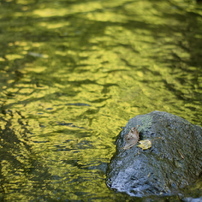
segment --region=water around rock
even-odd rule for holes
[[[119,135],[116,143],[117,147],[117,151],[108,166],[107,177],[107,184],[111,189],[115,189],[119,192],[124,192],[132,196],[140,197],[145,196],[156,195],[160,196],[173,195],[181,193],[183,188],[195,182],[200,174],[202,166],[202,129],[200,126],[194,125],[182,118],[166,112],[155,111],[144,115],[139,115],[129,120],[128,124]],[[126,143],[124,137],[130,130],[133,127],[135,127],[139,125],[138,129],[140,138],[140,140],[150,140],[152,144],[148,149],[142,149],[138,147],[138,144],[127,150],[123,150],[123,148]]]

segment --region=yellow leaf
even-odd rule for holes
[[[151,148],[152,144],[152,142],[148,139],[144,140],[139,141],[139,145],[136,145],[139,147],[143,149],[144,150]]]

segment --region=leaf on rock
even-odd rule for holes
[[[139,141],[139,145],[136,145],[139,147],[143,149],[144,150],[148,149],[152,147],[152,143],[151,140],[147,139],[145,140],[143,140]]]
[[[138,143],[139,137],[139,133],[137,129],[138,125],[137,127],[132,127],[128,134],[126,134],[124,138],[125,138],[126,145],[122,148],[125,150],[129,149],[135,145],[136,145],[137,141]]]

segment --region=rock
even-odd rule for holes
[[[202,197],[198,198],[194,198],[188,197],[190,198],[183,199],[183,202],[202,202]]]
[[[186,187],[196,181],[202,169],[202,129],[200,126],[194,125],[182,118],[166,112],[155,111],[144,115],[139,115],[131,119],[123,130],[119,135],[116,143],[117,147],[117,151],[108,166],[107,175],[107,180],[106,182],[109,187],[119,192],[124,192],[130,195],[139,197],[155,195],[158,196],[167,196],[181,193],[182,188]],[[138,147],[138,143],[132,147],[126,150],[123,149],[126,143],[124,136],[129,132],[131,128],[138,126],[140,140],[150,140],[152,144],[150,148],[144,150]]]

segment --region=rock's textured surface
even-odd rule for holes
[[[120,192],[125,192],[132,196],[166,195],[170,195],[177,194],[180,190],[182,188],[194,182],[198,177],[202,169],[202,128],[192,124],[180,117],[165,112],[156,111],[143,115],[139,115],[129,120],[128,124],[120,134],[117,140],[117,150],[108,167],[107,176],[107,186]],[[126,143],[124,137],[129,132],[132,127],[136,127],[138,125],[140,140],[144,140],[148,139],[153,143],[150,149],[143,150],[136,145],[126,150],[123,149]]]

